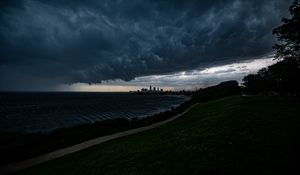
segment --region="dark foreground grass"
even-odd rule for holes
[[[296,100],[282,98],[262,97],[247,97],[235,96],[197,105],[196,107],[184,116],[170,123],[158,128],[138,134],[114,140],[62,158],[40,165],[19,173],[20,174],[73,174],[176,174],[263,174],[290,174],[295,168],[299,135],[300,111],[300,103]]]

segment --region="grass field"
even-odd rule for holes
[[[226,173],[235,174],[289,174],[295,167],[298,149],[295,149],[299,146],[300,106],[300,102],[296,100],[276,97],[250,96],[243,97],[239,96],[235,96],[197,105],[190,112],[178,119],[170,123],[158,128],[138,134],[114,140],[62,158],[34,167],[25,171],[19,172],[19,174],[51,174],[55,175],[64,174],[151,174],[222,174]]]

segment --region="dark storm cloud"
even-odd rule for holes
[[[0,1],[0,89],[4,90],[25,89],[47,89],[61,83],[73,83],[80,82],[97,83],[103,80],[116,79],[130,80],[138,76],[142,76],[188,70],[214,63],[230,62],[234,60],[252,57],[271,52],[271,46],[275,41],[271,34],[272,29],[279,24],[281,18],[287,15],[287,9],[292,1],[274,0],[212,0],[208,1],[192,0],[133,0],[129,1],[121,0],[84,1],[68,0],[53,1],[39,0],[26,0],[14,1]]]

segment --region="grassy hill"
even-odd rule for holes
[[[222,173],[241,174],[286,174],[294,168],[296,153],[296,148],[299,144],[300,105],[299,101],[285,98],[256,96],[250,97],[235,96],[197,105],[188,113],[182,117],[170,123],[158,128],[138,134],[108,142],[74,154],[38,166],[19,173],[20,174],[96,174],[206,174]]]

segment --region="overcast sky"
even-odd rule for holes
[[[236,79],[240,81],[245,74],[271,64],[272,46],[276,41],[276,37],[272,36],[272,29],[280,24],[281,18],[288,15],[288,8],[293,0],[147,0],[48,0],[0,0],[0,90],[18,91],[35,90],[98,90],[103,91],[115,89],[117,91],[134,89],[151,84],[172,89],[203,87],[230,79]]]

